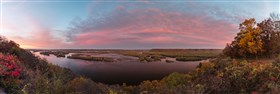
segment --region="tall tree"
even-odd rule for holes
[[[260,55],[263,51],[263,44],[261,36],[261,29],[258,27],[256,22],[254,18],[253,18],[245,20],[243,23],[241,23],[239,27],[240,31],[235,38],[235,40],[229,45],[227,45],[226,49],[223,51],[227,52],[226,54],[230,52],[227,51],[233,51],[236,53],[231,53],[234,57],[256,57]],[[229,49],[231,50],[228,50]]]
[[[263,43],[264,51],[263,55],[264,54],[269,57],[274,56],[278,53],[279,53],[279,50],[278,50],[280,46],[279,42],[280,37],[278,35],[279,32],[277,30],[275,24],[276,26],[275,21],[274,21],[270,18],[266,20],[265,20],[260,23],[258,23],[258,26],[261,30],[261,35]]]
[[[258,53],[262,52],[263,48],[262,44],[261,33],[259,26],[258,28],[255,20],[255,19],[252,18],[252,19],[245,20],[244,22],[240,24],[240,28],[241,32],[246,32],[243,34],[246,34],[240,37],[242,37],[239,42],[238,45],[241,49],[245,50],[245,56],[246,54],[246,53],[247,53],[254,56],[258,56]]]

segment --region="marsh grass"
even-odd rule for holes
[[[76,54],[71,55],[73,56],[68,56],[68,58],[74,59],[78,59],[90,61],[99,61],[108,62],[112,62],[115,60],[113,58],[105,57],[95,57],[90,55]]]

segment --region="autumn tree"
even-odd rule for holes
[[[242,53],[240,54],[246,57],[246,55],[258,56],[259,54],[257,53],[261,53],[263,49],[263,45],[261,37],[261,31],[259,27],[258,28],[255,20],[255,19],[252,18],[252,19],[245,20],[244,22],[240,24],[240,32],[244,32],[242,36],[241,37],[241,38],[238,43],[238,45],[243,51],[239,52]]]
[[[263,43],[261,37],[261,29],[258,27],[256,22],[254,18],[252,18],[247,20],[246,20],[242,23],[239,26],[240,31],[235,38],[235,39],[231,44],[227,45],[227,46],[224,51],[227,55],[231,56],[231,55],[235,57],[255,57],[260,56],[263,50]]]
[[[279,28],[275,25],[277,25],[275,21],[271,18],[270,18],[266,20],[265,20],[258,24],[258,26],[261,30],[261,35],[263,43],[264,53],[263,53],[265,56],[272,57],[280,53],[280,38],[279,34],[280,34],[278,29],[276,28]]]

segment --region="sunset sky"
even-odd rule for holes
[[[255,18],[259,22],[269,17],[269,14],[273,12],[279,13],[279,0],[237,0],[233,1],[229,0],[176,0],[173,1],[163,0],[93,0],[2,0],[2,29],[1,34],[7,38],[20,44],[24,48],[73,48],[120,49],[140,49],[163,48],[224,48],[226,44],[233,40],[234,37],[238,31],[238,26],[244,19]]]

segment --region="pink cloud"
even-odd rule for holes
[[[93,25],[91,24],[85,24],[84,28],[85,27],[90,27],[91,29],[86,30],[82,30],[76,34],[74,36],[73,42],[77,44],[90,46],[95,47],[104,47],[110,45],[112,48],[116,46],[118,47],[122,47],[140,44],[148,48],[151,47],[155,47],[157,44],[160,47],[169,47],[171,48],[177,45],[182,45],[186,48],[191,47],[196,47],[203,46],[213,48],[223,48],[227,42],[230,42],[233,38],[238,29],[237,25],[231,22],[223,20],[219,20],[209,16],[206,14],[194,15],[194,14],[175,12],[169,12],[154,8],[145,9],[141,10],[125,10],[123,6],[122,9],[113,12],[111,16],[106,19],[107,23],[101,23]]]
[[[217,19],[203,12],[198,14],[199,13],[193,13],[173,11],[164,11],[161,9],[156,8],[132,9],[127,9],[126,6],[119,6],[109,15],[107,15],[100,19],[94,20],[90,19],[83,20],[79,22],[77,27],[73,27],[74,29],[68,32],[70,36],[71,40],[68,44],[64,38],[55,37],[57,33],[53,33],[53,29],[43,25],[43,24],[31,16],[24,23],[28,27],[23,30],[21,25],[20,27],[16,24],[10,24],[4,25],[4,28],[10,31],[21,31],[22,35],[18,34],[13,35],[11,34],[7,36],[9,39],[14,40],[22,45],[32,46],[32,48],[102,48],[179,48],[177,47],[186,48],[194,48],[198,47],[213,48],[223,48],[225,44],[231,41],[235,35],[238,30],[238,26],[234,23],[226,20]]]
[[[73,44],[82,45],[87,45],[85,46],[94,45],[101,45],[111,43],[110,40],[111,40],[110,38],[112,37],[110,33],[108,32],[110,31],[104,31],[100,32],[89,32],[83,33],[75,37],[74,40],[75,40]]]
[[[3,25],[4,33],[5,37],[18,43],[23,47],[26,48],[51,48],[62,47],[68,44],[64,43],[62,39],[54,37],[53,33],[52,35],[52,31],[50,28],[46,27],[39,22],[35,19],[28,17],[25,22],[23,22],[26,26],[25,28],[23,25],[23,27],[17,24],[7,23],[4,22],[5,25]]]
[[[167,43],[165,42],[169,43],[173,42],[177,42],[177,40],[173,38],[169,37],[162,37],[158,36],[160,37],[155,37],[145,38],[141,41],[145,42],[158,43]]]

